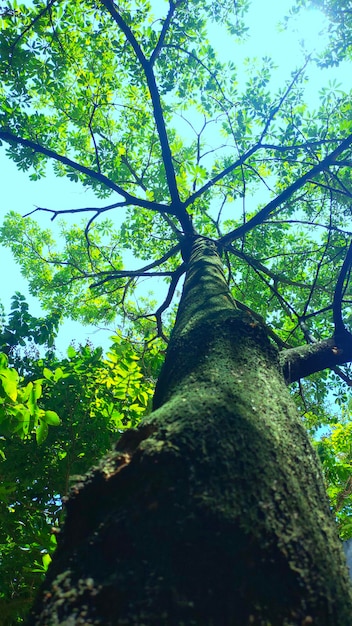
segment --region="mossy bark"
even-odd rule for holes
[[[67,504],[67,520],[48,576],[29,624],[40,626],[84,624],[144,626],[350,626],[352,622],[351,592],[345,562],[336,534],[323,484],[320,468],[284,383],[276,352],[263,330],[251,316],[237,310],[227,288],[215,246],[206,239],[195,238],[175,327],[155,395],[153,412],[138,430],[126,433],[115,450],[74,491]]]

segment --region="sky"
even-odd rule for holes
[[[240,46],[233,47],[225,32],[218,25],[212,26],[211,33],[218,43],[220,55],[225,59],[230,59],[241,68],[246,57],[273,57],[278,69],[273,73],[273,87],[277,89],[289,78],[291,72],[302,65],[306,52],[310,52],[322,50],[327,40],[320,34],[324,21],[322,14],[316,10],[305,11],[297,20],[292,21],[286,31],[278,29],[278,24],[288,12],[292,0],[252,0],[247,22],[250,27],[248,41]],[[29,180],[28,173],[19,172],[14,163],[7,158],[4,144],[0,149],[0,180],[1,186],[0,209],[0,223],[7,211],[13,210],[21,214],[26,214],[38,206],[54,209],[68,209],[86,206],[103,206],[107,201],[99,201],[92,192],[86,189],[79,183],[73,183],[65,179],[57,179],[52,175],[35,182]],[[0,246],[0,258],[2,281],[0,297],[7,313],[10,309],[10,300],[15,291],[19,291],[25,295],[30,305],[30,312],[34,315],[42,314],[38,300],[29,294],[26,282],[23,278],[9,251]],[[59,350],[64,351],[72,339],[84,343],[89,339],[96,345],[108,346],[108,337],[113,334],[114,328],[100,330],[67,320],[61,329],[56,343]],[[334,68],[323,72],[312,65],[308,72],[307,100],[313,108],[317,104],[319,90],[330,81],[336,80],[346,89],[350,88],[349,73],[344,63],[338,68]],[[50,227],[50,217],[45,213],[37,217],[42,227]],[[154,0],[154,7],[162,3]],[[168,6],[163,2],[163,7]]]

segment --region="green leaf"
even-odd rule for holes
[[[54,376],[54,381],[57,382],[62,378],[63,378],[64,374],[63,370],[59,367],[55,369]]]
[[[35,400],[37,400],[41,397],[42,393],[42,386],[41,381],[37,380],[33,382],[33,391]]]
[[[59,417],[56,412],[48,410],[41,416],[41,420],[45,422],[47,424],[53,426],[58,426],[60,425],[61,421]]]
[[[42,558],[43,567],[44,571],[48,571],[47,570],[52,560],[51,555],[47,553],[43,555]]]
[[[18,393],[18,389],[19,377],[15,369],[8,369],[0,371],[0,378],[3,389],[5,393],[11,400],[16,401]]]
[[[72,345],[70,345],[67,350],[67,354],[70,359],[73,359],[76,355],[76,351]]]
[[[44,366],[43,373],[44,377],[48,380],[50,380],[52,379],[54,375],[52,371],[45,367]]]
[[[8,360],[7,356],[3,353],[0,352],[0,369],[3,369],[7,367],[8,365]]]
[[[41,446],[46,439],[48,434],[48,426],[44,421],[40,421],[38,426],[37,427],[35,432],[37,444]]]

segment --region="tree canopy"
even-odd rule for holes
[[[170,282],[167,305],[184,270],[179,251],[183,236],[195,232],[217,239],[224,253],[234,295],[265,316],[286,344],[299,344],[306,333],[302,325],[318,338],[329,335],[333,327],[332,296],[349,243],[349,174],[348,151],[351,141],[350,102],[348,94],[324,90],[318,110],[311,111],[304,101],[305,66],[300,68],[273,94],[270,82],[273,69],[269,59],[250,67],[247,78],[239,84],[235,61],[220,61],[206,29],[214,22],[234,43],[245,34],[244,19],[247,3],[217,3],[216,11],[211,4],[179,1],[152,8],[148,2],[124,3],[117,8],[113,3],[35,3],[4,10],[1,40],[3,76],[0,137],[10,157],[34,179],[44,175],[49,161],[57,176],[67,176],[93,188],[99,198],[111,198],[105,206],[79,208],[90,217],[83,226],[60,226],[66,246],[58,250],[49,231],[38,230],[36,222],[9,214],[2,229],[2,241],[9,245],[29,279],[32,291],[39,294],[45,305],[87,320],[107,318],[115,317],[117,305],[123,306],[138,277],[163,276]],[[122,256],[128,249],[136,259],[148,262],[138,268],[124,269]],[[342,300],[342,288],[335,298],[335,319]],[[52,218],[74,211],[68,207],[52,213]],[[40,209],[51,212],[50,203]]]
[[[351,257],[350,183],[351,97],[333,85],[321,89],[319,108],[312,110],[304,100],[306,75],[316,60],[310,58],[273,92],[272,84],[273,64],[267,57],[260,63],[248,62],[248,75],[218,52],[218,41],[212,42],[213,24],[231,46],[246,36],[246,2],[201,3],[181,1],[155,6],[149,2],[99,3],[36,3],[2,8],[2,84],[0,137],[10,158],[34,180],[44,175],[49,163],[57,176],[67,176],[92,188],[99,199],[98,207],[63,208],[37,207],[55,219],[59,216],[78,213],[89,217],[81,224],[59,224],[63,244],[47,229],[41,229],[33,218],[8,214],[1,229],[1,241],[10,247],[29,283],[46,308],[88,322],[115,319],[117,310],[131,321],[146,315],[156,318],[157,335],[166,338],[162,325],[162,314],[169,306],[186,268],[181,253],[185,240],[194,233],[215,239],[222,251],[230,286],[237,301],[257,312],[268,324],[273,340],[282,348],[320,342],[338,334],[346,338],[343,355],[338,349],[329,363],[309,363],[305,374],[350,362],[351,348],[347,327],[351,315],[347,286]],[[154,312],[142,297],[137,306],[132,297],[139,280],[153,277],[166,281],[167,295]],[[339,20],[333,4],[319,3]],[[349,383],[349,371],[340,369],[337,375]]]

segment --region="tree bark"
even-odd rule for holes
[[[248,314],[237,310],[228,290],[214,243],[198,236],[194,241],[176,323],[154,397],[154,409],[137,431],[127,431],[111,454],[74,489],[67,503],[67,519],[46,580],[29,623],[33,625],[175,626],[350,626],[352,611],[351,591],[345,560],[337,538],[324,487],[320,468],[285,384],[276,350],[257,321]]]
[[[279,358],[285,379],[288,384],[327,368],[332,369],[340,365],[346,364],[352,360],[352,336],[347,330],[343,334],[318,342],[300,346],[295,348],[284,350],[280,353]]]

